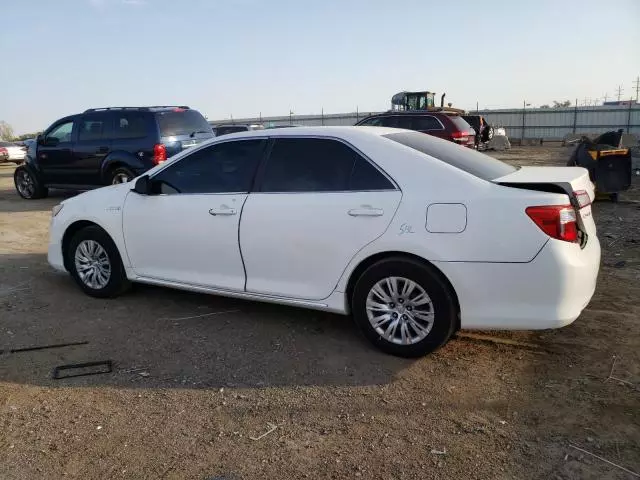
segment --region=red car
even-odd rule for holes
[[[471,148],[475,148],[475,130],[464,120],[460,114],[452,112],[406,111],[395,111],[369,116],[358,122],[356,125],[361,126],[378,126],[399,128],[417,131],[441,138]]]

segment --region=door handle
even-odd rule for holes
[[[229,208],[228,206],[224,205],[223,204],[220,208],[216,209],[213,208],[209,210],[209,214],[213,216],[225,216],[236,215],[237,211],[233,208]]]
[[[382,216],[384,213],[383,209],[374,208],[364,204],[361,208],[351,209],[347,212],[351,216]]]
[[[96,152],[97,153],[101,154],[102,153],[108,153],[109,149],[110,148],[106,146],[102,146],[98,148]]]

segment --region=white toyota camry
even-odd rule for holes
[[[601,251],[590,206],[594,191],[586,170],[574,167],[513,167],[475,151],[418,132],[374,127],[311,127],[244,132],[224,136],[184,151],[130,183],[101,188],[64,201],[53,209],[48,258],[54,268],[70,273],[87,295],[113,297],[135,282],[351,314],[367,338],[384,351],[401,356],[421,356],[443,345],[457,329],[541,329],[565,326],[577,318],[594,293]]]

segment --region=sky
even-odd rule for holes
[[[258,116],[298,114],[381,111],[389,108],[391,95],[404,90],[427,90],[447,94],[447,101],[463,109],[520,107],[524,101],[535,106],[558,100],[613,97],[621,84],[624,99],[635,93],[634,81],[640,73],[640,0],[538,0],[534,1],[474,0],[111,0],[2,0],[0,38],[0,119],[12,125],[16,134],[44,129],[58,118],[93,107],[187,104],[212,120]]]

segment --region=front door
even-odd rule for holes
[[[242,291],[245,285],[245,274],[238,242],[238,231],[241,213],[266,143],[265,139],[225,141],[199,149],[164,168],[152,177],[153,195],[140,195],[132,191],[126,198],[123,215],[123,227],[127,254],[134,272],[139,276],[191,285]]]
[[[73,140],[76,135],[74,127],[74,122],[71,118],[70,120],[64,120],[57,124],[52,126],[47,133],[43,135],[37,146],[37,162],[41,170],[46,184],[55,184],[72,183],[68,181],[68,173],[73,163]]]
[[[245,204],[240,227],[240,243],[247,274],[247,292],[315,300],[326,298],[332,293],[345,268],[358,251],[384,233],[395,213],[401,198],[401,193],[388,177],[348,145],[334,139],[279,137],[275,141],[263,172],[259,176],[256,193],[251,193]]]

